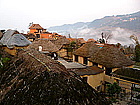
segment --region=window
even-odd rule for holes
[[[37,38],[40,38],[40,34],[36,34]]]
[[[106,68],[105,74],[111,76],[110,72],[111,73],[112,72],[112,68]]]
[[[75,55],[75,61],[78,62],[78,55]]]
[[[83,81],[86,82],[87,82],[87,77],[83,77]]]
[[[98,63],[93,62],[93,66],[97,66],[98,68]]]
[[[42,46],[39,46],[39,51],[42,51]]]
[[[102,66],[103,71],[104,70],[104,66]]]
[[[87,65],[88,63],[87,57],[84,57],[84,62],[83,63]]]

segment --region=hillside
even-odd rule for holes
[[[97,39],[101,37],[101,35],[99,34],[103,33],[101,32],[113,34],[113,36],[111,40],[110,39],[110,43],[121,42],[119,43],[126,44],[124,43],[129,44],[133,42],[129,39],[130,34],[131,35],[134,34],[138,36],[140,36],[140,10],[139,12],[131,14],[122,15],[112,16],[106,16],[100,19],[97,19],[91,22],[80,22],[73,24],[66,24],[61,26],[57,26],[48,28],[49,31],[57,31],[59,33],[68,36],[66,35],[71,34],[72,37],[84,37],[85,39],[92,38],[90,37]]]

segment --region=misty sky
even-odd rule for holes
[[[140,0],[0,0],[0,29],[16,29],[19,31],[24,30],[24,34],[28,30],[28,26],[30,22],[32,22],[36,24],[40,24],[43,28],[47,28],[51,26],[56,26],[66,24],[72,24],[78,22],[89,22],[95,20],[93,19],[98,19],[103,17],[106,16],[119,15],[128,14],[140,11]]]

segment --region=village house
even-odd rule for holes
[[[117,78],[112,76],[112,72],[114,72],[120,68],[125,67],[133,68],[134,62],[132,61],[124,55],[122,51],[121,51],[116,47],[114,45],[110,45],[106,44],[100,49],[95,45],[94,41],[88,41],[81,47],[74,52],[73,58],[73,62],[78,62],[84,65],[91,66],[89,67],[95,66],[101,69],[104,72],[102,72],[98,74],[88,76],[86,75],[83,77],[87,77],[88,83],[94,88],[99,88],[103,91],[105,91],[105,84],[107,83],[111,83],[118,82],[120,79]],[[121,79],[120,84],[124,84],[127,86],[122,88],[124,88],[126,92],[128,92],[128,90],[126,90],[128,87],[128,83],[124,81],[126,80]],[[96,70],[95,68],[92,70]],[[97,77],[98,79],[98,80],[96,79]],[[132,84],[131,81],[130,83]],[[97,85],[94,85],[95,84]],[[130,92],[130,89],[129,91]]]
[[[58,61],[59,62],[65,66],[68,71],[76,73],[78,75],[86,82],[95,89],[99,91],[102,91],[103,87],[102,88],[102,84],[104,77],[104,70],[103,70],[100,68],[96,66],[86,66],[76,62],[68,62],[64,60],[61,58],[59,58]]]
[[[106,44],[102,43],[98,43],[98,41],[94,40],[96,39],[91,38],[86,41],[88,42],[92,41],[100,48],[104,48],[102,47]]]
[[[5,33],[0,41],[2,48],[7,52],[12,55],[15,55],[17,51],[17,49],[22,49],[22,48],[26,49],[28,45],[29,45],[32,43],[21,34],[19,34],[19,32],[15,30],[10,30],[10,29],[5,32],[7,33]]]
[[[59,51],[58,47],[49,40],[47,39],[39,39],[35,40],[29,47],[28,45],[28,49],[35,49],[41,52],[42,53],[44,53],[46,55],[51,56],[51,58],[58,59],[58,58],[57,54],[58,56],[57,52]]]
[[[81,47],[75,51],[73,53],[73,62],[77,62],[82,64],[90,66],[95,65],[97,64],[95,63],[96,64],[92,64],[92,62],[89,62],[89,58],[95,53],[99,50],[98,46],[96,46],[96,44],[92,41],[88,42],[87,42]]]
[[[140,95],[140,90],[139,92],[140,86],[140,70],[139,70],[135,68],[121,68],[119,69],[118,69],[112,73],[112,78],[116,80],[116,81],[123,90],[125,93],[129,93],[134,96],[131,97],[135,97],[139,95]]]
[[[67,38],[63,36],[64,37],[59,37],[55,40],[50,40],[52,43],[56,45],[59,50],[58,52],[57,52],[59,57],[63,57],[64,58],[68,56],[68,47],[70,43],[70,42]]]
[[[88,42],[93,41],[94,43],[98,43],[95,39],[91,38],[90,38],[86,41]]]
[[[79,48],[80,47],[87,42],[83,39],[85,38],[66,38],[71,42],[75,42],[76,45],[75,46]]]
[[[124,67],[128,67],[132,68],[134,64],[134,62],[133,62],[128,58],[117,48],[113,46],[109,46],[107,45],[105,46],[93,55],[92,55],[90,59],[89,60],[91,65],[91,61],[93,64],[94,62],[98,64],[98,67],[103,68],[106,70],[105,73],[105,74],[110,75],[111,72],[113,72],[119,68]]]
[[[29,33],[27,34],[23,34],[28,40],[32,42],[36,39],[38,38],[34,35],[35,34]]]
[[[103,84],[107,83],[111,83],[111,84],[115,82],[117,82],[118,79],[114,77],[112,77],[112,72],[114,72],[118,69],[124,67],[126,67],[133,68],[134,62],[132,61],[123,54],[123,52],[121,52],[118,48],[113,46],[108,46],[106,45],[96,53],[93,55],[92,56],[89,60],[90,64],[92,63],[90,62],[95,63],[96,63],[98,67],[99,67],[105,70],[104,73],[104,81],[103,81],[104,83]]]
[[[104,77],[104,73],[103,72],[105,71],[100,68],[96,66],[86,66],[86,68],[75,68],[67,69],[74,72],[80,76],[80,77],[84,79],[84,81],[88,83],[91,87],[99,91],[104,91],[103,83]]]
[[[52,39],[58,39],[56,38],[61,37],[63,36],[56,33],[51,33],[45,30],[48,30],[43,28],[38,24],[33,24],[29,27],[30,31],[29,33],[28,31],[28,35],[32,34],[36,36],[34,37],[37,37],[39,39],[46,38],[47,39],[52,38],[50,39],[54,38]]]

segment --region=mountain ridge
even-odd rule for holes
[[[119,42],[123,43],[126,42],[126,44],[128,43],[132,43],[132,41],[126,41],[126,40],[122,41],[118,40],[120,39],[115,36],[121,37],[119,36],[123,37],[123,39],[126,39],[125,37],[127,37],[127,40],[128,40],[129,36],[133,34],[140,36],[140,11],[138,11],[138,12],[130,14],[123,15],[119,15],[113,16],[115,15],[110,16],[106,16],[102,18],[93,20],[94,21],[88,22],[79,22],[72,24],[65,24],[60,26],[56,26],[48,28],[48,30],[58,32],[59,34],[66,35],[71,34],[72,37],[84,37],[86,39],[93,37],[91,38],[99,39],[100,36],[101,38],[101,34],[102,32],[107,33],[113,34],[114,37],[110,40],[115,40],[110,42],[111,43]],[[113,38],[117,38],[117,40],[115,39]]]

